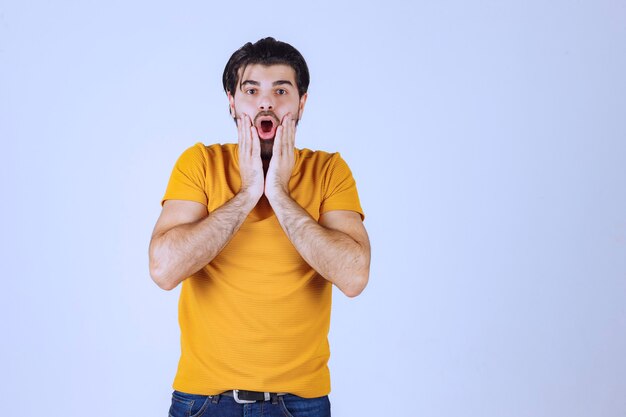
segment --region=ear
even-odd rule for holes
[[[234,101],[234,97],[232,96],[230,92],[227,92],[227,96],[229,103],[229,109],[231,117],[235,118],[236,116]]]
[[[299,103],[299,120],[301,119],[304,109],[308,95],[308,93],[304,93],[300,98]]]

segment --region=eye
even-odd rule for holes
[[[245,94],[247,94],[251,95],[256,93],[256,89],[252,88],[250,88],[245,90]]]
[[[282,95],[287,94],[287,91],[284,89],[277,89],[276,92],[278,95]]]

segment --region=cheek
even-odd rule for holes
[[[244,101],[236,101],[234,104],[234,110],[235,110],[237,114],[245,113],[250,115],[252,111],[253,113],[255,108],[255,107]]]
[[[283,108],[285,109],[284,113],[290,112],[294,114],[296,114],[301,111],[299,110],[301,109],[300,104],[298,101],[294,101],[296,102],[291,102],[284,106]]]

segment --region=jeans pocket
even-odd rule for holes
[[[330,403],[327,395],[326,396],[315,398],[303,398],[292,395],[279,397],[279,405],[284,417],[307,417],[311,416],[320,417],[330,417]]]
[[[293,417],[293,416],[287,408],[282,398],[279,398],[279,405],[280,409],[285,417]]]
[[[207,396],[183,393],[184,392],[174,391],[172,395],[172,401],[169,413],[169,417],[201,417],[211,400],[212,396]]]

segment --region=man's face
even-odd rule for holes
[[[243,117],[244,113],[248,115],[257,131],[261,142],[261,156],[265,159],[270,159],[276,130],[287,113],[291,113],[293,118],[300,119],[307,97],[306,92],[301,98],[299,96],[293,68],[287,65],[276,65],[266,66],[258,64],[254,64],[246,67],[239,77],[237,88],[234,95],[228,94],[231,111],[231,115],[236,118]]]

